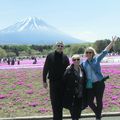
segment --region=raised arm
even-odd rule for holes
[[[119,37],[114,36],[113,38],[112,36],[112,41],[110,43],[104,50],[106,51],[110,51],[110,49],[111,49],[115,42],[118,38]]]
[[[97,56],[97,61],[100,62],[101,62],[101,60],[105,57],[112,47],[117,39],[119,38],[115,36],[111,38],[113,39],[112,40],[108,46]]]

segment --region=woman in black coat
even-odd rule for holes
[[[86,84],[85,79],[85,73],[83,68],[81,64],[80,66],[80,56],[77,54],[76,54],[72,56],[72,62],[73,62],[66,70],[64,74],[63,80],[64,82],[63,87],[64,85],[63,101],[63,107],[67,109],[69,109],[71,116],[72,120],[78,120],[80,118],[81,114],[81,110],[85,108],[87,105],[86,98],[87,98],[86,96],[85,85]]]

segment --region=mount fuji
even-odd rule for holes
[[[79,43],[84,42],[84,41],[77,39],[58,30],[52,26],[47,24],[47,23],[42,20],[35,17],[29,17],[31,18],[27,18],[27,19],[10,26],[4,29],[0,30],[0,44],[19,44],[17,45],[27,44],[31,45],[32,44],[46,45],[51,44],[55,44],[58,40],[62,41],[66,44]]]

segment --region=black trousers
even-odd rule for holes
[[[82,99],[83,98],[79,99],[75,97],[73,102],[73,106],[70,110],[70,112],[72,120],[79,120],[79,119],[81,116],[81,111],[82,103]]]
[[[96,118],[100,119],[101,117],[101,115],[103,107],[103,102],[102,102],[104,90],[105,88],[105,83],[102,81],[100,82],[93,83],[93,88],[91,89],[87,89],[88,97],[88,104],[95,114],[96,116]],[[94,103],[94,98],[96,98],[96,103]]]
[[[63,95],[61,94],[63,94],[62,83],[61,82],[51,81],[50,84],[50,96],[52,108],[53,114],[53,120],[62,120],[63,109],[62,104],[62,99]]]

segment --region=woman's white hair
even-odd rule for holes
[[[80,59],[80,55],[79,54],[75,54],[73,55],[72,56],[72,60],[78,58]]]

